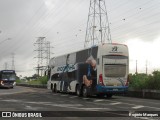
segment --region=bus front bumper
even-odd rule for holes
[[[13,87],[17,84],[16,83],[15,81],[9,82],[11,81],[8,82],[4,81],[0,81],[0,87],[8,88],[12,88]]]

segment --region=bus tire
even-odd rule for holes
[[[53,84],[51,84],[51,87],[52,93],[56,93],[57,89],[56,91],[57,88],[55,83],[53,87]]]
[[[89,97],[89,91],[87,87],[85,86],[83,86],[83,97]]]
[[[79,85],[76,85],[76,95],[80,97],[81,96],[82,96],[81,90]]]
[[[52,83],[50,87],[52,91],[52,94],[53,92],[54,94],[53,85]]]
[[[58,85],[54,84],[53,91],[55,93],[57,93],[57,86]]]

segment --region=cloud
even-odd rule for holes
[[[160,37],[154,40],[149,42],[145,42],[144,40],[140,39],[130,39],[125,43],[127,44],[129,49],[130,63],[130,72],[134,73],[136,68],[136,61],[137,59],[137,64],[139,72],[145,72],[146,68],[146,64],[148,68],[150,73],[154,70],[160,68],[160,58],[159,53],[160,49],[159,44],[160,46]]]
[[[55,0],[53,1],[49,0],[44,0],[46,7],[50,10],[54,8],[56,3],[59,1]]]

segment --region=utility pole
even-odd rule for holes
[[[107,12],[106,6],[105,4],[105,0],[90,0],[90,4],[88,18],[86,32],[84,47],[87,48],[85,47],[90,47],[98,44],[102,44],[107,42],[108,40],[108,44],[109,43],[113,42],[111,41],[111,37],[109,23]]]
[[[12,65],[11,69],[14,70],[15,70],[15,65],[14,64],[15,60],[14,62],[14,55],[16,54],[12,53],[11,52],[12,58]]]
[[[146,59],[146,76],[148,73],[148,63]]]
[[[138,73],[137,68],[137,59],[136,62],[136,75]]]

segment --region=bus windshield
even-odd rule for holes
[[[2,76],[2,80],[16,80],[16,75],[13,73],[3,73]]]

